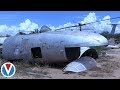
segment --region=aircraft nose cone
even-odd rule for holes
[[[98,43],[102,45],[108,45],[108,41],[104,36],[100,35],[92,38]]]
[[[76,46],[86,47],[95,46],[104,46],[108,45],[108,40],[103,36],[99,34],[95,33],[82,32],[78,32],[78,34],[74,33],[77,35],[75,35],[71,37],[70,36],[69,42],[71,42],[71,45]]]

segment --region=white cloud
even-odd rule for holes
[[[98,21],[97,18],[96,14],[94,13],[90,13],[84,18],[84,20],[80,22],[82,23],[87,23],[94,22],[96,23],[89,24],[83,27],[86,28],[90,28],[91,30],[91,27],[94,31],[92,32],[96,32],[99,33],[103,31],[109,31],[110,32],[112,28],[111,29],[111,25],[108,25],[112,23],[111,22],[110,20],[106,20],[106,19],[110,19],[110,16],[108,15],[104,17],[102,17],[104,18],[100,20],[104,20],[106,21],[102,21],[98,20],[101,22],[95,22]]]
[[[38,24],[33,22],[28,19],[25,20],[25,21],[21,23],[17,26],[10,26],[4,25],[0,25],[0,35],[4,35],[8,34],[13,35],[17,34],[19,31],[19,30],[24,31],[33,31],[35,29],[39,28]],[[105,19],[109,19],[112,18],[108,15],[107,15],[102,18],[101,19],[101,20],[105,20],[105,21],[98,22],[86,25],[81,28],[84,29],[94,29],[90,31],[95,32],[99,33],[103,31],[107,31],[111,32],[112,28],[112,26],[108,24],[112,24],[113,23],[109,20],[107,20]],[[98,21],[98,17],[97,19],[98,15],[97,17],[96,14],[97,13],[91,12],[81,21],[78,22],[85,23],[89,23],[93,22]],[[68,22],[62,25],[57,26],[57,27],[50,25],[48,25],[52,30],[53,31],[56,29],[65,27],[77,25],[71,22]],[[116,33],[120,33],[120,25],[118,25],[116,29]],[[79,28],[72,27],[74,28],[70,28],[70,29],[75,30]],[[120,24],[120,21],[118,21],[118,24]],[[61,29],[64,30],[66,29]]]
[[[28,18],[26,21],[25,19],[25,22],[19,24],[20,26],[20,30],[24,30],[28,29],[30,24],[31,24],[31,22]]]
[[[60,25],[57,27],[49,25],[48,26],[54,31],[56,29],[67,27],[76,25],[70,22],[65,23],[67,24],[61,25]],[[60,29],[63,30],[68,30],[66,29]],[[72,27],[72,29],[73,29],[73,28]]]
[[[55,26],[49,25],[47,26],[51,29],[52,29],[53,32],[56,28]]]
[[[93,11],[93,13],[90,12],[84,19],[85,20],[81,21],[82,24],[86,23],[95,22],[97,20],[96,15]]]
[[[17,27],[13,26],[10,26],[10,27],[6,25],[0,25],[0,35],[4,35],[9,34],[13,35],[16,31]]]
[[[99,20],[94,12],[91,12],[85,17],[84,18],[82,21],[78,21],[83,24],[85,23],[89,23],[94,22],[96,23],[89,24],[81,27],[83,28],[81,29],[85,29],[84,31],[86,30],[87,31],[86,29],[91,32],[94,32],[99,33],[105,31],[111,32],[112,28],[113,27],[109,24],[113,24],[112,23],[110,19],[111,17],[108,15],[105,16]],[[55,29],[66,27],[75,25],[77,25],[70,22],[67,23],[63,25],[59,25],[58,27],[56,27],[53,28],[53,26],[49,26],[54,29]],[[116,33],[120,33],[120,26],[119,24],[116,28],[115,34]],[[77,28],[71,28],[74,29],[79,29]],[[99,23],[95,21],[100,21]],[[117,23],[120,24],[120,21]],[[90,29],[94,29],[93,30],[89,30]],[[104,21],[101,21],[100,20],[102,20]],[[107,19],[109,20],[106,20]]]
[[[111,22],[110,20],[106,20],[106,19],[110,19],[111,17],[108,15],[103,17],[101,20],[105,20],[106,21],[97,22],[95,21],[98,21],[96,14],[94,12],[90,12],[86,17],[84,17],[83,21],[78,21],[83,24],[85,23],[89,23],[94,22],[96,23],[89,24],[81,27],[83,28],[81,29],[88,29],[90,31],[89,29],[94,29],[92,30],[91,31],[99,33],[103,31],[109,31],[110,32],[112,28],[111,25],[108,25],[112,23]],[[70,22],[67,22],[67,23],[63,25],[59,25],[58,27],[50,26],[50,28],[55,29],[66,27],[71,26],[77,25]],[[79,29],[77,28],[73,27],[75,28],[70,28],[73,29]]]
[[[14,35],[16,34],[20,31],[18,30],[25,31],[33,31],[35,29],[39,28],[38,25],[38,24],[32,22],[28,19],[27,18],[24,22],[20,23],[18,27],[16,26],[10,26],[4,25],[0,25],[0,35],[7,35],[5,34]]]
[[[19,24],[20,28],[18,29],[26,31],[32,31],[37,28],[39,28],[38,25],[38,24],[32,22],[28,19],[26,19],[25,22]]]

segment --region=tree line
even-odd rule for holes
[[[114,38],[115,38],[115,42],[118,43],[120,43],[120,33],[115,33],[117,34],[112,35],[107,31],[102,31],[104,32],[100,33],[102,35],[108,39],[108,41],[111,37]]]

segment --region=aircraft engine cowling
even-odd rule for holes
[[[67,60],[69,61],[73,61],[82,57],[88,56],[94,58],[95,60],[98,56],[98,54],[96,50],[89,47],[67,47],[66,49],[65,47],[65,52]]]
[[[40,30],[41,33],[51,31],[51,29],[45,25],[43,25]]]
[[[98,58],[98,54],[96,50],[89,47],[81,47],[81,52],[80,57],[84,57],[87,56],[91,57],[95,59]]]
[[[97,66],[95,59],[98,57],[98,54],[96,50],[92,48],[86,47],[81,47],[80,50],[80,55],[78,59],[74,60],[65,66],[63,69],[64,72],[81,72],[87,70],[88,70]]]

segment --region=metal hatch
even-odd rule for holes
[[[80,72],[90,69],[94,67],[96,67],[97,63],[96,63],[95,59],[94,59],[91,57],[86,56],[84,57],[79,58],[81,59],[76,59],[76,60],[70,63],[62,69],[64,70],[62,71],[67,72]]]

